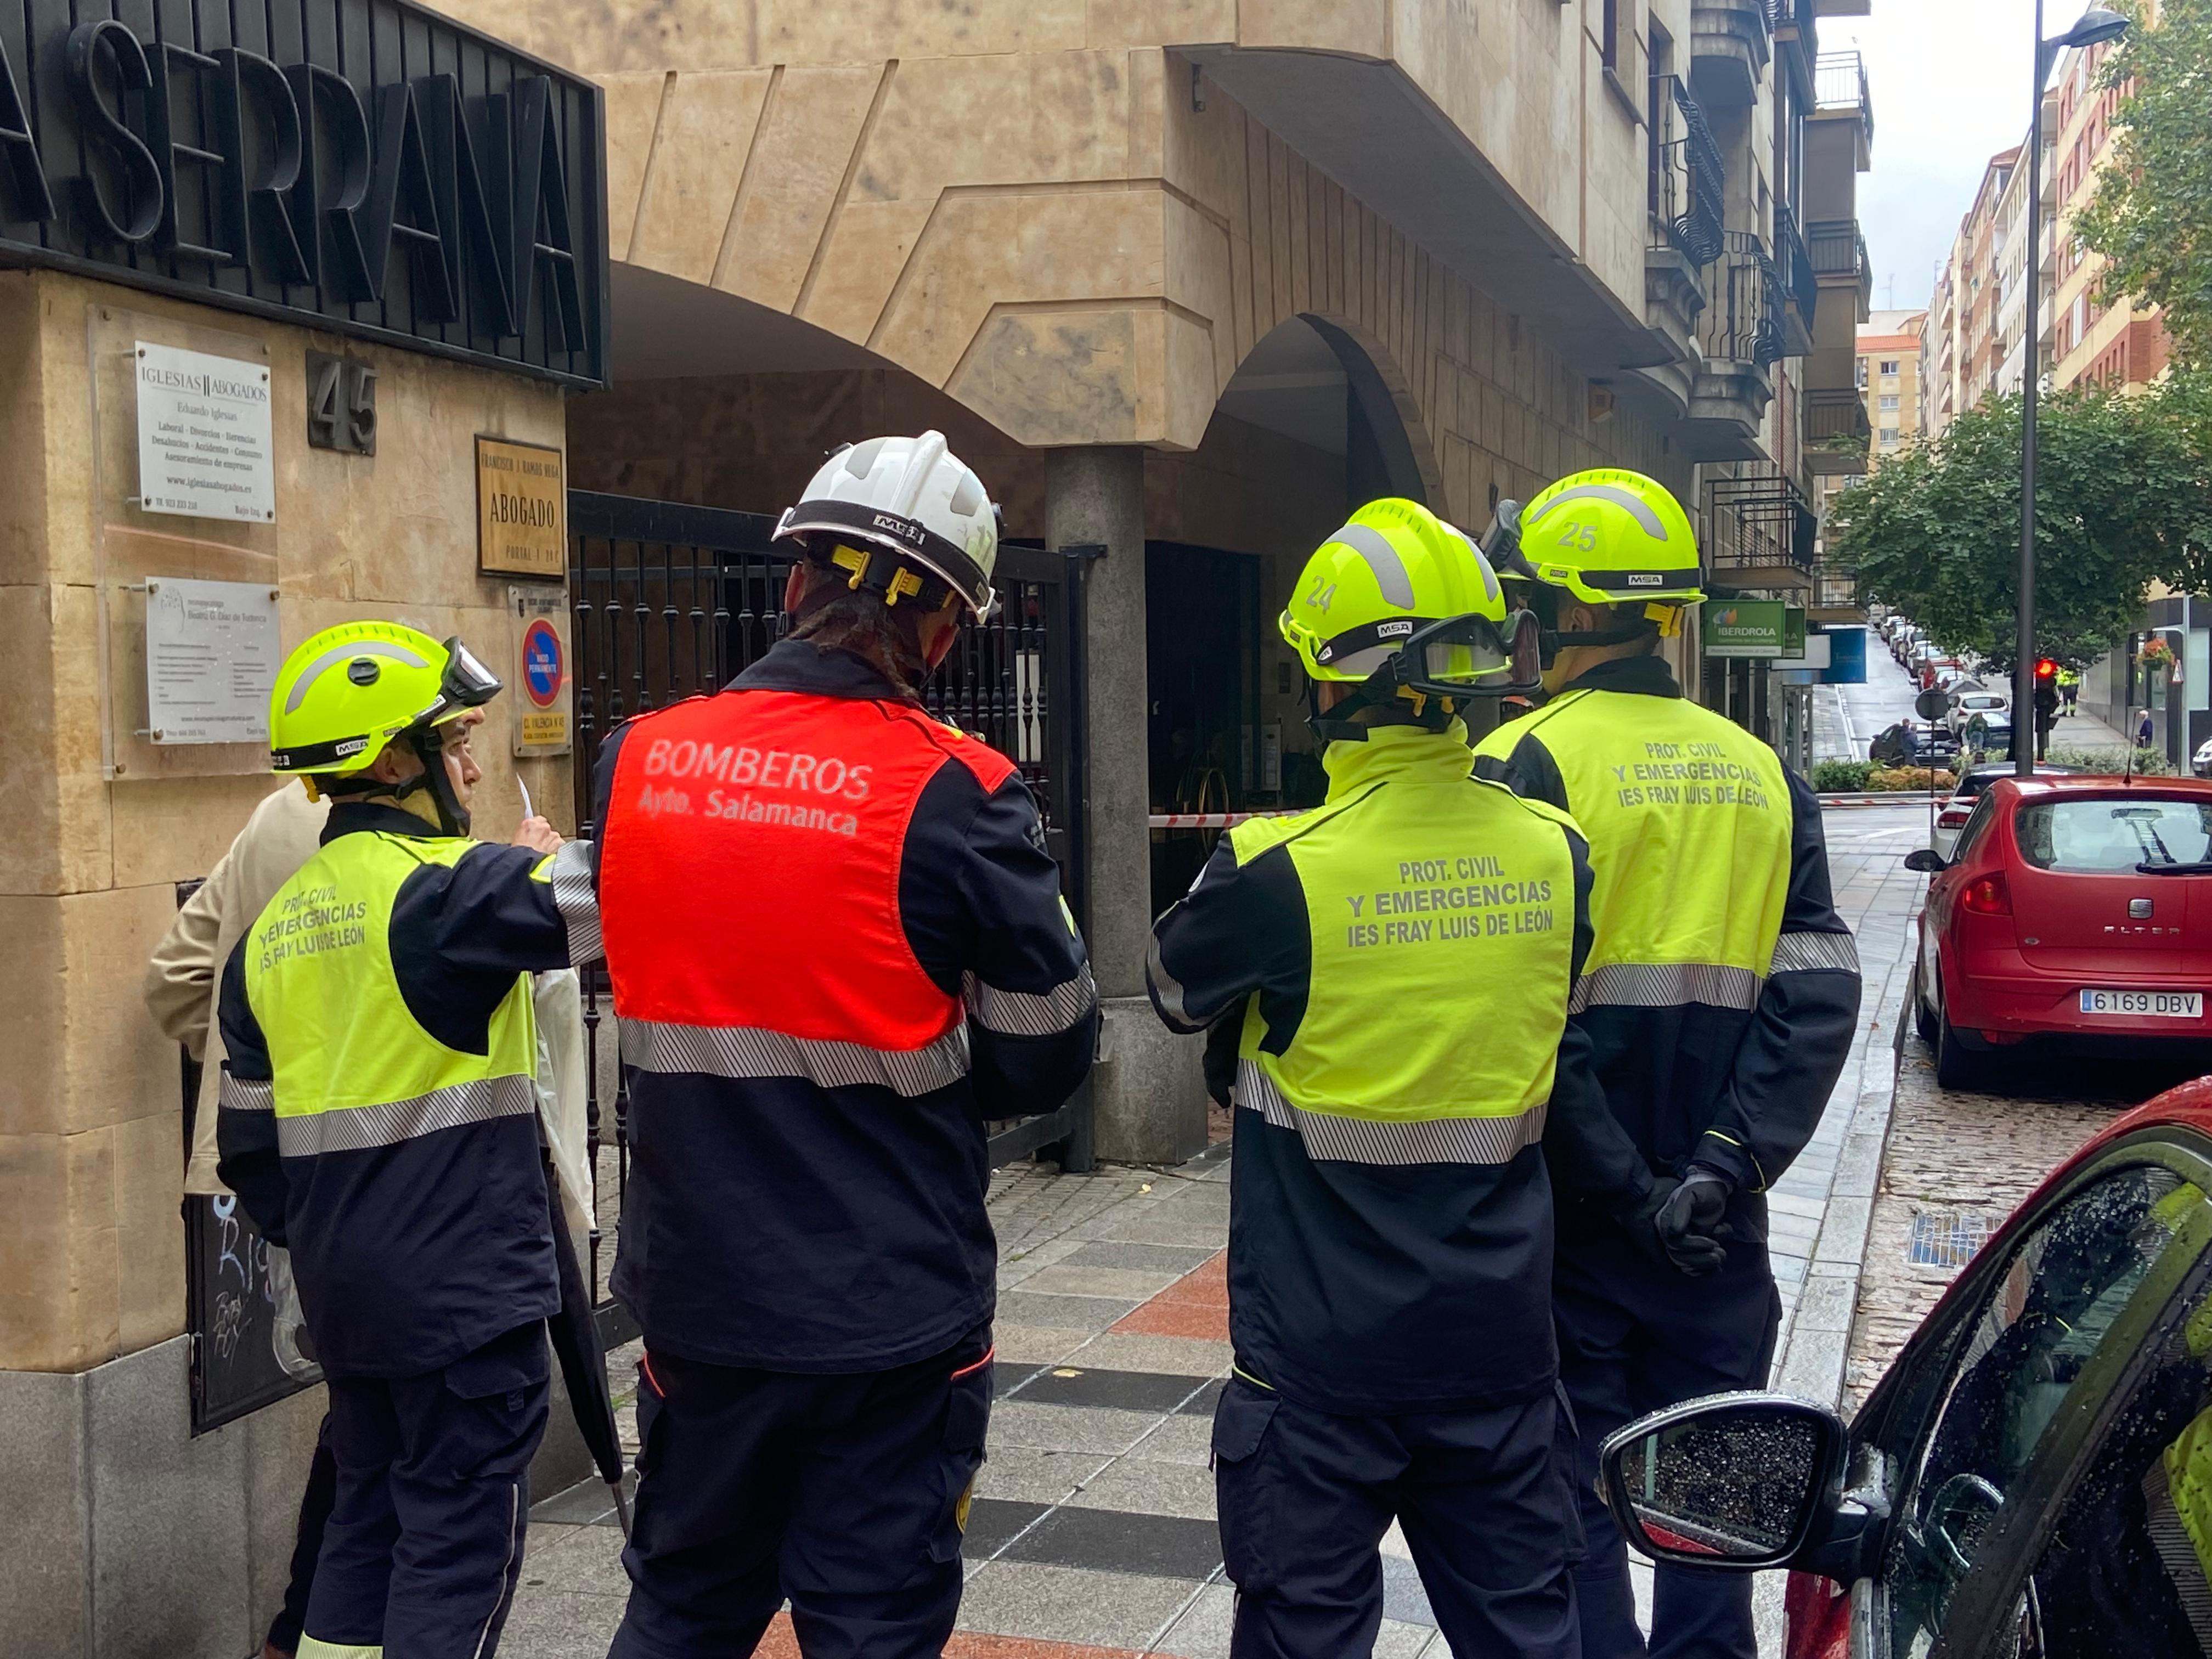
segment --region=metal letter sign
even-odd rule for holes
[[[241,311],[586,386],[605,381],[607,326],[604,101],[598,87],[405,0],[274,0],[265,7],[194,0],[118,17],[72,0],[11,0],[0,6],[0,265],[42,264]]]

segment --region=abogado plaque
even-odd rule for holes
[[[566,573],[565,500],[562,453],[556,448],[478,434],[476,440],[479,507],[479,572],[560,579]]]
[[[267,743],[270,697],[282,659],[276,591],[264,585],[157,577],[147,582],[146,662],[149,737],[157,744]]]
[[[136,346],[137,414],[139,467],[139,507],[144,512],[268,524],[275,520],[272,420],[267,366],[140,340]]]

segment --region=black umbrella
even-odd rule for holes
[[[578,1264],[560,1197],[558,1181],[549,1166],[547,1176],[549,1206],[558,1269],[562,1305],[550,1321],[550,1335],[581,1435],[601,1476],[612,1492],[623,1535],[629,1535],[630,1522],[623,1486],[624,1465],[591,1291]]]

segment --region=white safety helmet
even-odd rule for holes
[[[927,576],[935,576],[954,591],[979,620],[990,613],[996,599],[992,583],[999,539],[998,512],[976,473],[950,452],[944,434],[931,429],[916,437],[878,437],[836,451],[810,481],[800,501],[783,514],[775,534],[823,551],[815,542],[838,544],[840,551],[827,554],[832,562],[854,569],[852,586],[876,591],[890,605],[911,594],[929,605]],[[841,550],[860,547],[884,551],[889,559],[847,557]]]

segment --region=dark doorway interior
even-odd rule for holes
[[[1261,571],[1258,559],[1207,548],[1153,541],[1147,545],[1147,671],[1149,691],[1150,808],[1154,814],[1222,812],[1276,805],[1281,792],[1281,733],[1261,726]],[[1156,829],[1152,833],[1152,901],[1156,914],[1184,893],[1210,854],[1219,830]]]

